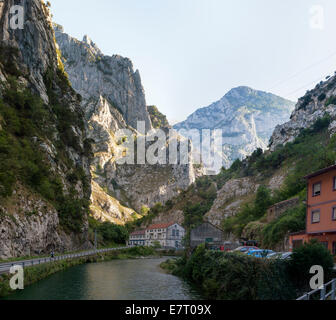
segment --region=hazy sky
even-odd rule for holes
[[[242,85],[250,86],[256,89],[268,91],[293,100],[303,95],[306,90],[312,88],[327,75],[332,75],[336,69],[336,0],[330,0],[95,0],[50,0],[55,22],[63,25],[67,33],[81,40],[86,33],[106,55],[120,54],[133,60],[134,69],[139,69],[146,95],[148,105],[155,104],[173,122],[184,119],[195,110],[219,99],[231,88]]]

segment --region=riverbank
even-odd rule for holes
[[[114,260],[159,257],[166,255],[172,255],[172,251],[157,251],[153,248],[149,247],[134,247],[132,248],[127,248],[98,254],[85,257],[81,257],[59,261],[56,261],[44,264],[32,266],[24,268],[24,286],[26,287],[60,271],[64,270],[77,265],[88,263],[93,263]],[[9,285],[9,281],[12,275],[8,274],[2,274],[0,277],[0,298],[6,297],[14,292]]]
[[[324,246],[317,242],[312,242],[303,245],[302,247],[295,249],[292,256],[289,260],[273,259],[264,259],[252,257],[245,254],[237,253],[229,253],[217,251],[206,250],[204,245],[199,246],[188,259],[186,256],[178,259],[169,259],[159,265],[164,269],[173,275],[178,276],[189,282],[196,287],[205,299],[214,300],[294,300],[306,292],[310,291],[309,283],[311,278],[310,269],[312,265],[321,265],[324,271],[325,283],[335,277],[333,270],[333,259],[330,253]]]

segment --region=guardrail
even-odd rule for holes
[[[335,300],[336,294],[336,279],[334,279],[329,282],[323,285],[323,287],[313,290],[298,298],[297,300],[311,300],[311,297],[315,297],[314,301],[315,300],[325,300]],[[327,290],[331,289],[330,290],[330,291]]]
[[[23,267],[23,268],[36,265],[41,264],[58,261],[69,259],[77,258],[87,256],[93,255],[98,253],[102,253],[112,251],[128,248],[126,247],[120,247],[118,248],[111,248],[92,250],[84,252],[68,254],[57,256],[53,258],[49,257],[30,259],[30,260],[19,261],[15,261],[4,263],[0,263],[0,273],[2,273],[9,272],[10,268],[15,265],[19,265]]]

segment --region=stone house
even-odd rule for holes
[[[291,198],[293,199],[286,200],[275,204],[270,207],[269,208],[267,211],[267,221],[268,223],[278,218],[289,209],[290,209],[298,205],[300,200],[298,199],[300,198]]]

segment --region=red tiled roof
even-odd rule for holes
[[[151,225],[146,229],[148,230],[159,229],[163,229],[167,228],[172,225],[176,223],[174,222],[169,222],[171,223],[167,223],[155,224]]]
[[[144,235],[145,234],[145,230],[137,230],[135,231],[130,234],[131,236],[136,235]]]

